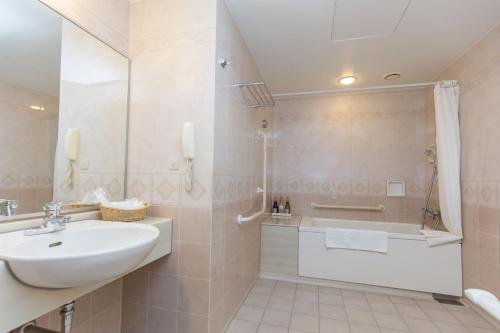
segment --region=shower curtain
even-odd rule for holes
[[[447,230],[458,237],[463,238],[462,229],[461,206],[460,173],[460,141],[459,118],[459,86],[458,81],[444,81],[435,86],[434,91],[436,122],[436,138],[438,162],[439,199],[442,218],[443,223]]]

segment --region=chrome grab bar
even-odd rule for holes
[[[359,206],[337,205],[329,205],[319,204],[315,202],[311,202],[311,208],[316,209],[328,209],[345,210],[349,210],[370,211],[377,211],[381,212],[386,210],[386,208],[384,205],[374,206]]]
[[[267,137],[263,131],[259,130],[256,136],[263,139],[263,184],[262,188],[257,187],[256,192],[262,194],[262,209],[250,216],[244,218],[242,214],[237,215],[237,224],[243,224],[247,222],[251,221],[260,216],[264,213],[266,209],[267,177]]]

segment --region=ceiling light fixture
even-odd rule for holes
[[[42,106],[32,105],[30,107],[31,110],[39,111],[43,111],[46,109]]]
[[[344,77],[340,78],[338,82],[342,85],[347,86],[352,84],[358,79],[354,76],[346,76]]]
[[[388,81],[395,80],[399,79],[401,76],[401,74],[397,73],[390,73],[392,74],[388,74],[384,76],[384,79]]]

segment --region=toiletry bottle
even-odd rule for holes
[[[272,213],[278,213],[278,203],[275,197],[272,208]]]
[[[291,214],[291,210],[290,206],[289,199],[290,198],[286,197],[286,202],[284,212],[287,214]]]
[[[280,197],[278,208],[278,213],[284,213],[284,206],[283,199],[284,198]]]

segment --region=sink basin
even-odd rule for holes
[[[0,234],[0,259],[5,260],[14,276],[23,283],[34,287],[55,289],[75,287],[99,282],[119,276],[132,270],[140,264],[152,250],[159,236],[159,230],[153,226],[133,223],[93,221],[68,222],[66,229],[57,233],[29,236],[25,236],[23,231]]]

